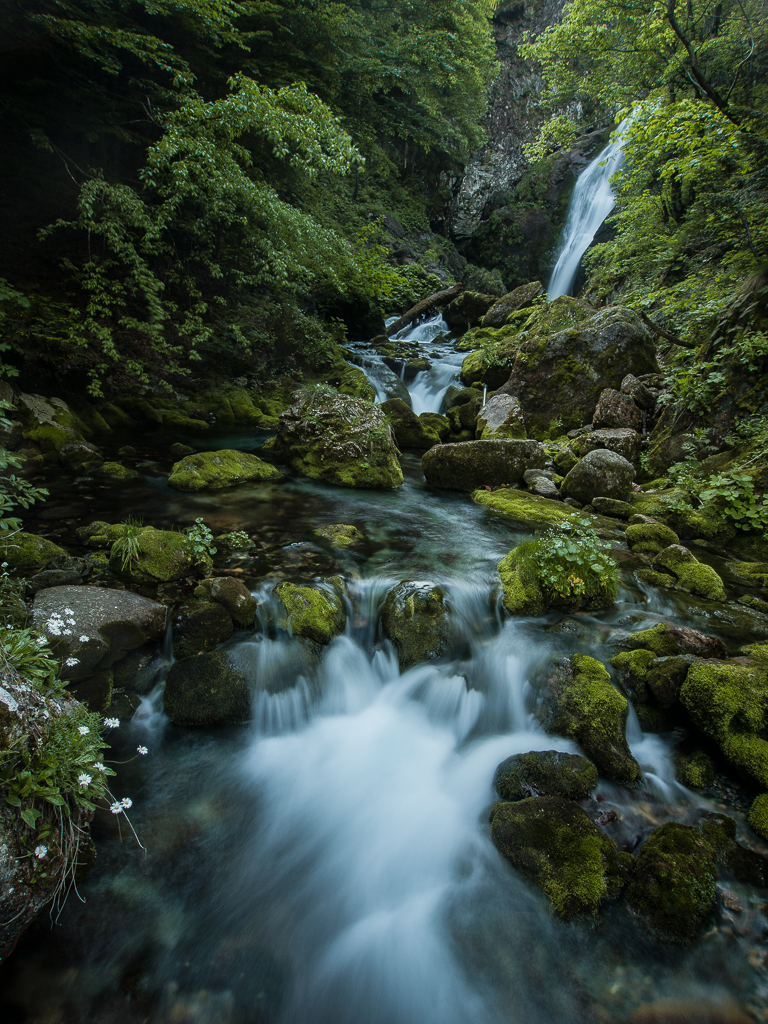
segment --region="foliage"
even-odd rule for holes
[[[543,593],[548,605],[556,605],[559,600],[591,599],[608,594],[613,601],[617,591],[618,569],[616,562],[606,551],[611,545],[599,537],[589,520],[574,513],[567,521],[548,531],[539,538],[526,542],[518,548],[517,568],[525,583],[528,577],[537,582]]]
[[[712,515],[729,520],[733,520],[733,525],[744,531],[764,532],[768,527],[768,495],[755,495],[754,479],[748,473],[733,472],[711,475],[705,489],[699,493],[705,510]]]
[[[216,553],[217,549],[213,542],[213,536],[212,532],[204,523],[202,517],[197,517],[194,525],[186,529],[185,532],[190,550],[194,554],[196,561],[201,562]]]
[[[134,562],[138,560],[139,552],[139,535],[142,528],[141,519],[130,516],[123,523],[123,532],[114,544],[112,549],[113,553],[121,558],[121,571],[127,571]]]

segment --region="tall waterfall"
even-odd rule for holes
[[[623,147],[625,134],[630,118],[626,118],[620,125],[615,140],[603,149],[578,178],[573,192],[565,226],[563,246],[553,271],[548,288],[548,296],[552,299],[570,292],[581,260],[599,228],[616,204],[610,181],[623,162],[624,156]]]

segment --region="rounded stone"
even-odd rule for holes
[[[590,504],[594,498],[599,496],[623,500],[630,492],[635,473],[634,467],[629,461],[616,453],[605,449],[598,449],[587,454],[569,471],[564,480],[561,489],[563,493],[574,498],[584,504]]]
[[[500,797],[504,800],[516,801],[535,796],[558,796],[575,800],[584,799],[598,784],[598,773],[596,767],[586,758],[580,755],[551,750],[547,751],[532,751],[511,756],[499,764],[494,775],[494,785]]]

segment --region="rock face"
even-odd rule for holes
[[[400,448],[409,448],[428,449],[440,443],[439,433],[419,417],[412,410],[402,399],[394,398],[381,403],[381,408],[390,422],[395,435],[396,442]]]
[[[547,751],[535,751],[511,756],[499,764],[494,775],[494,785],[502,800],[517,801],[534,796],[557,796],[574,800],[584,799],[598,784],[598,771],[586,757],[551,750]]]
[[[620,455],[606,449],[597,449],[584,456],[567,474],[561,486],[562,492],[583,504],[589,504],[596,496],[618,499],[624,499],[630,491],[635,474],[633,465]]]
[[[400,667],[402,672],[414,665],[443,655],[447,652],[451,639],[449,614],[442,588],[426,583],[404,582],[391,590],[382,609],[382,629],[385,636],[394,643],[398,652]]]
[[[593,415],[592,422],[595,427],[608,429],[623,428],[641,431],[643,419],[642,413],[631,396],[610,388],[606,388],[601,392]]]
[[[476,425],[476,432],[480,439],[508,438],[526,439],[525,425],[521,407],[517,399],[509,395],[501,394],[496,396],[492,396],[480,410],[477,416]]]
[[[615,843],[591,821],[583,809],[575,803],[557,796],[542,796],[494,805],[491,814],[491,833],[495,845],[514,867],[542,889],[557,915],[566,920],[585,915],[596,915],[609,896],[619,896],[631,869],[633,860],[630,854],[619,853]]]
[[[575,439],[570,443],[569,448],[576,458],[582,458],[590,452],[599,449],[606,449],[615,453],[632,463],[636,463],[640,456],[642,439],[636,430],[627,428],[600,428],[585,434]],[[568,465],[566,471],[573,467]]]
[[[485,486],[495,487],[520,481],[525,471],[534,468],[544,468],[546,455],[542,445],[537,441],[508,439],[488,439],[441,445],[428,451],[422,459],[422,466],[427,482],[431,486],[460,490],[472,490]]]
[[[309,477],[352,488],[392,489],[402,484],[403,477],[393,436],[380,407],[327,390],[316,390],[302,395],[295,404],[280,416],[274,453],[289,462],[296,470]]]
[[[341,599],[337,594],[316,588],[301,586],[287,582],[278,585],[273,592],[285,611],[278,615],[278,625],[283,629],[289,629],[293,635],[302,637],[325,645],[345,630],[346,616]]]
[[[168,672],[163,699],[165,712],[175,725],[192,726],[213,726],[237,724],[246,721],[250,718],[252,690],[244,675],[232,666],[226,649],[196,656],[184,658],[174,663]]]
[[[606,388],[617,388],[628,372],[638,376],[658,370],[653,342],[650,334],[633,311],[616,305],[599,312],[576,327],[548,336],[534,335],[529,339],[520,339],[519,352],[509,379],[501,390],[520,399],[529,433],[535,436],[556,436],[591,421],[601,392]]]
[[[442,314],[445,322],[451,330],[462,331],[479,324],[484,316],[497,300],[495,295],[485,294],[469,291],[464,291],[455,299],[446,306]]]
[[[540,281],[533,281],[519,287],[494,302],[482,320],[482,327],[499,328],[504,325],[511,314],[532,304],[533,300],[543,293],[544,289]]]
[[[240,483],[282,479],[282,474],[276,468],[253,455],[235,450],[222,450],[213,452],[202,452],[184,457],[173,466],[168,482],[172,488],[183,491],[217,490]]]
[[[678,536],[671,528],[644,516],[649,521],[642,523],[630,523],[625,534],[628,544],[633,551],[655,555],[670,545],[677,544],[679,540]]]

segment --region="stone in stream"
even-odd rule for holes
[[[196,554],[192,544],[186,535],[178,532],[158,530],[152,527],[144,527],[134,530],[121,524],[110,528],[109,535],[116,537],[110,550],[109,567],[114,574],[128,582],[157,584],[181,579],[206,572],[211,567],[211,558],[206,554]]]
[[[288,582],[284,582],[275,587],[274,594],[283,608],[278,614],[277,624],[282,629],[289,630],[295,636],[302,637],[325,645],[343,632],[346,624],[346,614],[339,594],[314,587],[302,586]]]
[[[631,521],[642,518],[634,515],[630,521],[625,534],[628,545],[634,551],[651,554],[657,554],[670,545],[680,543],[677,535],[670,527],[646,517],[642,517],[646,521],[641,523]]]
[[[442,316],[445,322],[452,331],[461,331],[479,324],[488,311],[497,301],[497,296],[489,294],[484,294],[471,291],[463,291],[458,297],[454,299],[444,308]]]
[[[570,523],[575,510],[562,501],[555,500],[512,488],[499,488],[493,491],[481,490],[475,491],[472,496],[475,502],[490,509],[514,523],[538,526],[556,526]],[[611,519],[590,513],[580,513],[580,518],[587,518],[602,536],[621,537],[616,528],[616,523]]]
[[[709,811],[703,813],[698,823],[698,829],[713,849],[718,863],[723,865],[733,876],[736,881],[762,888],[768,887],[768,858],[751,849],[745,847],[736,841],[737,825],[735,820],[721,813]]]
[[[494,777],[494,786],[502,800],[518,801],[533,796],[556,796],[577,800],[585,798],[598,784],[598,771],[588,759],[580,755],[548,750],[512,755],[497,766]]]
[[[530,307],[534,300],[544,292],[541,281],[532,281],[518,287],[500,298],[494,300],[482,320],[482,328],[500,328],[505,324],[511,314],[524,308]]]
[[[476,423],[476,433],[479,438],[508,438],[527,439],[525,425],[520,404],[515,397],[504,394],[490,397],[478,412]]]
[[[726,657],[726,646],[720,638],[707,635],[688,627],[660,623],[654,627],[636,632],[621,640],[621,645],[631,650],[640,649],[647,649],[659,657],[690,654],[698,658],[712,658],[721,659]]]
[[[612,451],[634,464],[638,461],[641,450],[642,438],[636,430],[627,428],[617,428],[607,429],[601,428],[586,433],[570,441],[567,451],[572,454],[574,461],[564,469],[566,473],[573,466],[578,459],[583,457],[593,450],[604,449]]]
[[[243,629],[253,625],[257,608],[257,602],[245,585],[239,580],[232,577],[216,577],[202,580],[194,592],[196,598],[209,599],[223,606],[226,610],[237,628]]]
[[[316,537],[333,547],[344,549],[357,546],[363,542],[365,536],[357,528],[351,525],[339,524],[329,524],[317,527],[312,531]]]
[[[643,420],[642,413],[631,396],[611,388],[606,388],[600,394],[592,420],[593,425],[597,428],[611,429],[622,428],[632,429],[636,432],[642,430]]]
[[[203,452],[186,456],[174,465],[168,480],[169,486],[177,490],[190,491],[217,490],[240,483],[265,481],[282,479],[283,475],[278,469],[253,455],[235,450],[221,450]]]
[[[228,639],[233,633],[233,621],[226,608],[221,604],[214,601],[198,600],[190,600],[177,609],[172,621],[174,652],[174,657],[181,658],[210,651]]]
[[[642,846],[626,894],[627,904],[641,919],[653,936],[662,941],[685,945],[699,937],[715,904],[716,864],[714,850],[697,829],[674,822],[668,822],[654,830]]]
[[[588,453],[568,472],[561,486],[563,494],[574,498],[583,504],[590,504],[596,496],[618,499],[622,499],[630,492],[635,473],[634,466],[623,457],[606,449],[598,449]]]
[[[412,666],[446,654],[453,636],[443,588],[427,583],[406,581],[393,588],[389,593],[382,608],[381,619],[383,634],[393,642],[398,652],[400,668],[404,671]]]
[[[500,440],[478,440],[437,446],[426,453],[422,459],[422,466],[427,482],[430,486],[469,491],[484,486],[496,487],[520,481],[526,469],[543,468],[546,462],[546,454],[542,445],[538,441],[507,439]]]
[[[405,402],[398,398],[394,398],[381,403],[381,408],[387,417],[392,426],[397,444],[401,448],[428,449],[441,442],[439,434],[417,416]]]
[[[543,470],[533,469],[535,470],[527,470],[524,474],[524,481],[528,490],[530,493],[557,500],[561,499],[561,495],[557,486],[552,479],[551,473]]]
[[[0,538],[0,560],[7,562],[10,567],[22,575],[32,575],[37,571],[43,568],[54,559],[66,555],[66,551],[51,541],[37,535],[22,531],[16,531],[7,533]]]
[[[238,724],[246,721],[250,718],[253,687],[244,673],[236,669],[230,659],[230,653],[227,649],[184,658],[173,663],[167,675],[163,699],[164,710],[173,724],[185,726],[214,726]]]
[[[672,574],[676,587],[692,594],[715,601],[726,601],[726,596],[721,577],[712,567],[699,562],[687,548],[678,544],[672,544],[665,548],[654,557],[653,568],[656,572]]]
[[[636,712],[642,729],[647,732],[664,732],[672,729],[675,723],[670,713],[659,707],[648,684],[647,678],[650,670],[660,659],[650,650],[639,649],[630,651],[624,651],[610,659],[610,663],[616,671],[621,690],[629,697]]]
[[[540,796],[513,802],[496,803],[491,812],[491,833],[495,845],[514,867],[544,892],[558,917],[569,920],[585,915],[594,916],[609,899],[620,894],[635,864],[631,854],[619,852],[615,843],[593,822],[579,805],[559,796]]]

